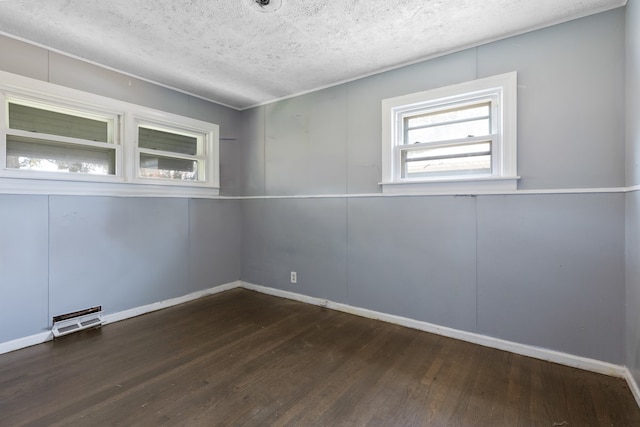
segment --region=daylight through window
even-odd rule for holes
[[[99,189],[101,194],[136,194],[147,193],[178,196],[185,195],[219,195],[219,127],[214,124],[143,107],[0,71],[0,189],[51,189],[55,192],[77,191],[82,186],[82,194],[91,194]]]
[[[441,189],[462,189],[471,185],[476,188],[481,188],[476,184],[482,181],[482,188],[505,188],[505,184],[514,189],[516,180],[516,136],[515,123],[516,73],[507,74],[385,100],[383,102],[383,138],[382,143],[383,165],[383,178],[382,183],[384,191],[429,191],[437,186]]]

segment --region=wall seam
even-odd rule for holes
[[[263,171],[262,192],[262,196],[266,196],[267,161],[266,157],[267,151],[267,139],[268,141],[267,134],[267,116],[266,112],[267,106],[262,106],[263,124],[262,144],[263,158]]]
[[[47,328],[49,325],[49,319],[51,319],[51,303],[50,299],[51,295],[50,287],[51,285],[51,263],[50,259],[51,255],[51,206],[50,208],[51,200],[51,196],[47,196],[47,283]]]
[[[345,293],[346,303],[350,304],[350,292],[349,273],[350,269],[349,254],[349,236],[350,232],[349,227],[349,205],[350,201],[348,197],[344,202],[345,210],[345,228],[346,232],[345,239]],[[345,127],[346,125],[345,133],[346,137],[345,152],[345,190],[348,195],[350,190],[349,183],[349,143],[351,139],[349,133],[349,92],[350,84],[345,85]]]
[[[478,74],[479,64],[479,47],[475,47],[475,79],[477,79],[479,78]]]
[[[478,308],[479,288],[478,260],[479,256],[478,245],[479,238],[478,217],[478,197],[474,197],[474,208],[475,230],[475,252],[474,256],[475,262],[475,332],[477,333],[479,330],[479,312]]]
[[[191,270],[192,249],[191,240],[192,219],[191,216],[191,205],[194,199],[188,198],[187,201],[187,266],[186,264],[187,272],[187,285],[189,290],[191,290],[192,283]]]

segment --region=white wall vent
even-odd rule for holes
[[[58,337],[82,330],[103,325],[102,306],[98,306],[75,312],[59,315],[53,317],[53,323],[52,332],[54,337]]]

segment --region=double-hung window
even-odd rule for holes
[[[136,146],[136,177],[142,182],[152,180],[161,180],[166,184],[180,184],[186,182],[192,184],[207,184],[209,175],[213,175],[216,168],[209,155],[212,146],[211,142],[215,137],[213,130],[192,126],[190,127],[184,123],[180,125],[157,122],[138,118],[135,120]]]
[[[382,139],[383,173],[383,192],[448,191],[515,189],[517,177],[516,170],[516,73],[501,75],[424,92],[383,100],[383,135]]]
[[[219,130],[218,125],[120,101],[0,71],[0,192],[21,193],[130,195],[197,196],[207,197],[219,195]]]
[[[85,110],[77,110],[58,104],[38,102],[23,98],[8,96],[5,102],[7,126],[4,165],[7,170],[16,170],[31,171],[34,176],[45,177],[43,173],[54,172],[70,174],[81,174],[111,176],[116,176],[120,148],[118,130],[119,116],[105,112]]]

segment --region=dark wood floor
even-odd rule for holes
[[[0,356],[0,426],[30,425],[34,426],[173,425],[203,426],[220,425],[282,425],[305,426],[369,425],[390,426],[640,426],[640,411],[624,381],[425,333],[244,290],[235,290],[104,327],[95,331],[77,333],[58,340]]]

